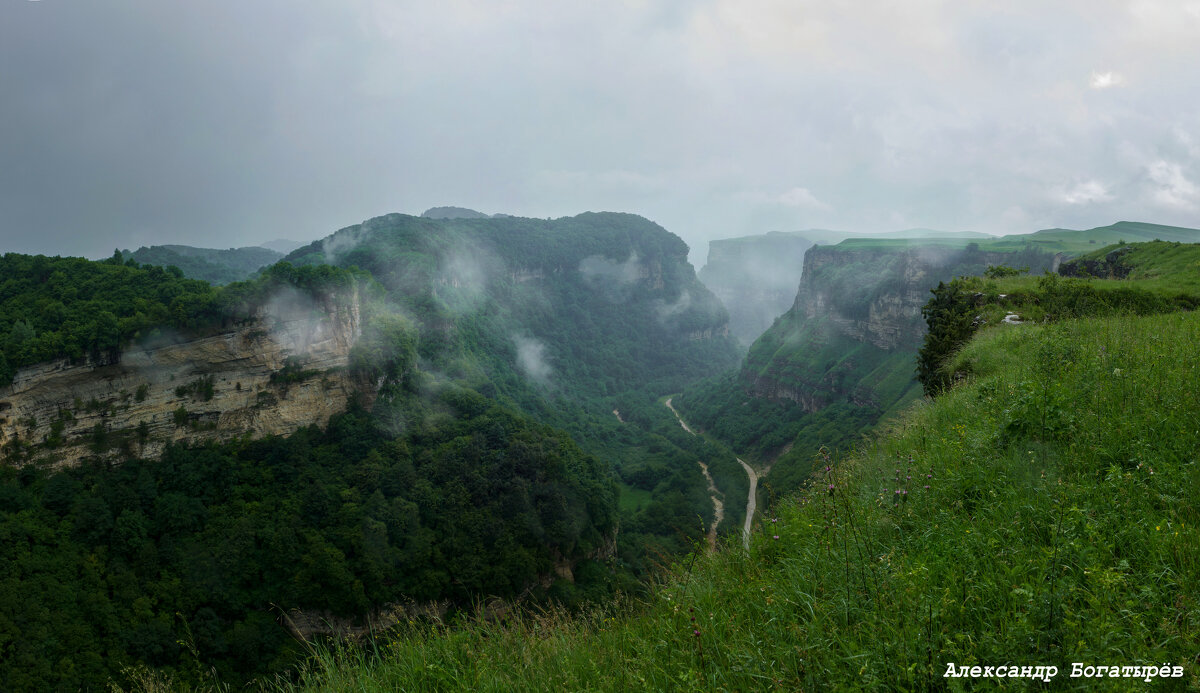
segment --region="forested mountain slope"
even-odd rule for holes
[[[443,616],[489,598],[574,604],[641,589],[634,579],[700,540],[714,509],[696,459],[707,459],[734,512],[745,497],[745,478],[733,457],[683,432],[655,398],[736,360],[724,309],[695,278],[682,241],[656,225],[632,215],[589,214],[563,220],[378,218],[306,247],[251,281],[218,288],[135,262],[8,256],[0,323],[12,386],[2,392],[5,464],[0,469],[0,533],[5,538],[0,573],[0,640],[6,653],[0,684],[7,689],[100,687],[131,665],[182,675],[197,656],[229,682],[281,670],[295,662],[299,647],[289,628],[303,635],[405,619],[408,608]],[[71,319],[39,321],[48,306]]]
[[[723,371],[737,362],[737,347],[727,332],[727,311],[695,277],[684,242],[651,221],[629,214],[587,213],[554,220],[509,217],[434,219],[395,214],[368,220],[294,252],[288,261],[365,268],[385,286],[394,311],[409,318],[420,332],[417,348],[425,367],[569,432],[588,451],[612,463],[622,488],[622,506],[631,516],[621,525],[622,558],[641,566],[645,556],[680,552],[714,522],[713,507],[695,457],[706,460],[732,516],[742,513],[747,478],[732,455],[685,435],[656,400],[707,374]],[[378,415],[404,425],[402,417],[386,412],[387,398],[377,404]]]

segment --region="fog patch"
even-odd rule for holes
[[[594,281],[614,282],[623,285],[635,282],[642,276],[642,269],[636,251],[632,251],[627,260],[619,263],[600,255],[589,256],[580,261],[578,270],[587,280]]]
[[[516,348],[516,363],[520,370],[530,379],[542,384],[548,384],[550,378],[553,373],[553,369],[546,356],[546,345],[535,338],[519,335],[513,335],[512,339]]]
[[[322,241],[322,249],[326,264],[335,264],[338,257],[347,253],[360,244],[366,234],[365,230],[360,227],[353,227],[336,233]]]
[[[961,260],[966,253],[963,249],[924,245],[916,245],[914,252],[921,263],[931,267],[940,267],[952,264]],[[874,283],[882,281],[885,277],[879,277]]]
[[[172,328],[164,326],[159,326],[148,330],[136,341],[135,348],[145,351],[151,351],[166,347],[184,343],[191,340],[188,336],[179,332]]]
[[[580,261],[578,270],[588,284],[609,302],[618,303],[625,303],[631,298],[637,282],[644,276],[643,269],[636,251],[632,251],[624,262],[618,262],[600,255],[589,256]]]
[[[692,298],[691,294],[688,290],[684,289],[676,300],[670,303],[660,299],[655,300],[653,304],[654,313],[657,320],[664,325],[686,312],[692,307]]]
[[[397,401],[389,396],[386,400],[384,395],[378,400],[372,412],[378,429],[386,433],[393,438],[398,438],[406,434],[412,427],[411,417],[404,405],[403,400]]]
[[[329,337],[326,310],[313,297],[294,288],[285,286],[272,294],[262,307],[263,320],[273,339],[285,349],[295,355],[305,354],[309,353],[314,343],[324,341]]]
[[[493,274],[491,267],[498,262],[491,253],[479,247],[462,246],[452,249],[439,257],[439,267],[435,282],[439,292],[454,312],[463,313],[472,311],[480,307],[487,297]]]

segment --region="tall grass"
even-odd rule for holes
[[[748,552],[731,539],[721,552],[696,554],[664,576],[643,601],[622,600],[576,617],[554,611],[450,624],[407,623],[365,647],[317,651],[295,683],[271,684],[282,690],[892,690],[965,689],[977,681],[943,678],[948,662],[963,665],[1054,665],[1060,669],[1054,688],[1130,690],[1148,687],[1139,679],[1071,679],[1070,663],[1117,665],[1184,665],[1186,678],[1158,681],[1162,690],[1200,685],[1200,315],[1180,314],[1000,327],[978,336],[957,357],[956,369],[972,372],[971,379],[932,403],[917,406],[873,444],[844,460],[814,460],[815,478],[802,493],[764,511]],[[1035,687],[1028,678],[990,681],[1011,688]]]

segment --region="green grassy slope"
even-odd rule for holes
[[[985,251],[1013,251],[1028,249],[1052,253],[1063,253],[1073,256],[1089,253],[1098,248],[1114,244],[1155,241],[1189,243],[1200,243],[1200,230],[1196,229],[1137,222],[1118,222],[1112,225],[1083,230],[1063,229],[1048,229],[1026,234],[1013,234],[992,238],[956,237],[946,235],[915,238],[848,238],[838,243],[836,247],[848,250],[867,248],[894,248],[918,246],[939,246],[953,248],[964,248],[972,243]]]
[[[1170,294],[1185,293],[1200,294],[1200,243],[1187,244],[1167,241],[1151,241],[1151,242],[1109,246],[1080,256],[1077,261],[1101,261],[1115,251],[1119,256],[1117,264],[1128,269],[1127,279],[1137,280],[1139,288]]]
[[[800,494],[767,508],[748,553],[736,546],[677,564],[642,602],[615,604],[578,619],[551,612],[445,626],[411,623],[380,639],[375,649],[320,651],[299,677],[302,690],[696,690],[964,690],[980,682],[942,678],[948,666],[1056,666],[1053,687],[1068,690],[1142,690],[1142,678],[1070,678],[1071,665],[1179,665],[1184,676],[1160,682],[1161,691],[1200,687],[1200,509],[1198,505],[1200,433],[1200,313],[1181,311],[1155,315],[1078,317],[1040,325],[990,324],[953,358],[950,369],[970,375],[945,394],[910,410],[886,433],[841,461],[816,460],[817,476]],[[1014,689],[1036,687],[1030,679],[1008,679]]]

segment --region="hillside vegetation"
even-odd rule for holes
[[[318,649],[297,683],[277,686],[289,690],[618,690],[753,690],[966,689],[979,682],[943,677],[949,666],[1056,666],[1055,687],[1073,690],[1127,690],[1145,687],[1144,678],[1071,678],[1071,666],[1175,666],[1182,676],[1160,682],[1166,690],[1200,687],[1200,506],[1199,425],[1200,314],[1187,310],[1132,316],[1117,303],[1101,307],[1101,316],[1047,312],[1045,324],[989,323],[943,363],[948,372],[962,374],[947,391],[917,407],[843,459],[815,458],[816,476],[798,493],[768,507],[747,553],[734,542],[712,554],[700,550],[665,574],[646,598],[617,603],[574,618],[555,612],[447,624],[412,621],[376,639],[370,648]],[[1025,280],[1028,304],[1058,305],[1050,291],[1065,281]],[[1136,280],[1086,281],[1096,292],[1135,290]],[[1036,687],[1040,680],[1005,679],[1016,688]]]
[[[625,565],[640,575],[660,558],[680,554],[714,522],[713,507],[696,461],[705,459],[733,518],[745,507],[746,476],[732,455],[683,432],[658,399],[707,374],[724,370],[736,363],[737,345],[724,331],[729,316],[720,303],[696,278],[682,240],[641,216],[614,213],[588,213],[552,220],[510,217],[437,219],[391,214],[354,225],[290,254],[288,262],[362,268],[385,286],[392,310],[411,320],[421,334],[416,349],[424,370],[439,373],[500,403],[571,434],[583,450],[611,463],[620,487],[624,517],[618,539],[618,554]],[[374,412],[383,419],[405,421],[405,413],[389,411],[385,396]],[[721,529],[736,531],[736,519]]]
[[[694,276],[681,239],[633,214],[587,214],[565,219],[431,219],[392,214],[345,229],[242,282],[219,287],[117,256],[105,262],[7,255],[0,302],[1,345],[17,367],[67,358],[82,378],[104,379],[103,367],[133,367],[124,352],[149,340],[178,342],[270,328],[269,304],[320,319],[325,303],[294,299],[333,293],[362,330],[337,371],[354,382],[359,401],[321,430],[313,426],[282,437],[205,440],[211,427],[192,424],[187,404],[212,397],[223,362],[197,363],[211,372],[161,389],[180,404],[157,423],[186,431],[187,438],[146,460],[150,424],[111,429],[107,417],[142,400],[146,388],[132,387],[107,400],[71,401],[71,391],[16,393],[57,398],[44,404],[57,423],[13,416],[12,392],[0,387],[0,422],[21,433],[6,439],[0,485],[0,687],[6,690],[95,690],[143,669],[196,685],[212,671],[228,686],[284,673],[301,662],[292,630],[312,638],[417,610],[447,619],[481,601],[576,607],[643,590],[641,578],[685,553],[713,527],[715,505],[697,461],[706,461],[730,516],[719,531],[737,534],[747,498],[748,479],[730,452],[683,431],[659,399],[701,375],[733,365],[737,349],[724,330],[728,314]],[[320,373],[306,368],[299,346],[250,407],[268,417],[293,386],[326,387]],[[75,411],[97,418],[74,465],[59,460],[62,428]],[[71,319],[41,319],[47,305]]]

